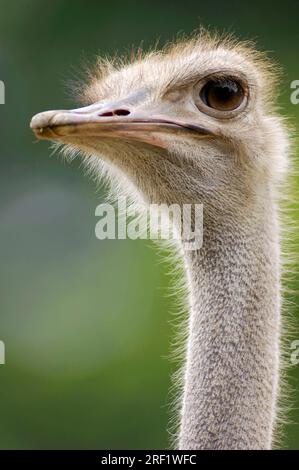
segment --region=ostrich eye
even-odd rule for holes
[[[238,82],[231,79],[220,79],[218,80],[211,80],[206,83],[202,89],[200,93],[200,97],[203,102],[207,106],[216,110],[223,111],[231,111],[236,109],[240,106],[244,99],[245,95],[244,91],[242,87]]]

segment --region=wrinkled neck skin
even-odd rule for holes
[[[197,251],[184,251],[184,259],[189,287],[190,309],[187,355],[184,373],[184,387],[178,448],[183,450],[216,449],[270,449],[275,418],[278,383],[280,316],[278,235],[275,206],[271,201],[270,192],[266,190],[263,197],[253,197],[245,217],[234,213],[221,216],[212,219],[204,216],[203,247]]]

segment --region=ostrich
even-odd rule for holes
[[[139,53],[129,60],[99,60],[85,87],[80,92],[84,106],[78,109],[46,111],[32,117],[31,127],[37,138],[57,141],[69,152],[80,151],[98,176],[106,172],[112,181],[136,202],[146,207],[150,204],[203,204],[203,244],[200,249],[188,250],[182,240],[178,243],[185,270],[189,312],[185,359],[182,372],[183,383],[176,448],[185,450],[214,449],[271,449],[278,412],[281,322],[280,253],[278,205],[281,182],[285,173],[288,153],[288,135],[282,118],[276,114],[274,102],[276,75],[270,62],[249,43],[242,43],[231,37],[218,37],[202,32],[191,38],[180,40],[145,54]]]

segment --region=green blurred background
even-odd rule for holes
[[[298,1],[189,1],[81,1],[0,0],[0,78],[6,84],[6,104],[0,107],[1,158],[0,207],[1,287],[0,338],[6,345],[6,365],[0,366],[0,449],[92,448],[103,449],[165,448],[168,444],[167,428],[170,378],[173,367],[167,359],[170,349],[174,305],[167,295],[172,280],[167,274],[168,266],[160,262],[160,256],[147,241],[98,241],[94,234],[96,205],[104,201],[104,193],[82,174],[79,161],[67,166],[56,157],[51,158],[48,143],[36,143],[28,127],[31,116],[41,110],[76,106],[66,92],[65,81],[75,78],[82,62],[94,58],[95,54],[120,52],[143,41],[145,47],[160,39],[162,44],[180,31],[191,32],[200,24],[236,32],[241,38],[254,38],[285,70],[280,102],[286,114],[299,121],[299,106],[290,105],[290,81],[299,79],[298,60]],[[294,409],[291,414],[292,424],[286,426],[285,448],[299,449],[299,401],[295,393]],[[299,366],[291,368],[291,382],[296,392],[299,376]]]

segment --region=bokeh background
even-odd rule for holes
[[[112,449],[165,448],[168,444],[167,426],[170,378],[173,367],[167,359],[172,335],[171,323],[174,306],[167,294],[171,279],[167,274],[168,269],[148,241],[98,241],[95,237],[95,207],[104,200],[104,191],[83,175],[78,161],[69,166],[55,156],[51,158],[48,143],[36,143],[28,127],[31,116],[41,110],[76,106],[64,87],[67,81],[76,78],[82,63],[92,59],[96,54],[120,52],[143,41],[145,48],[159,39],[162,44],[180,31],[191,32],[201,24],[234,32],[242,38],[252,38],[285,68],[280,100],[283,111],[296,123],[299,119],[299,106],[290,104],[290,81],[299,79],[298,58],[298,1],[191,1],[115,1],[52,0],[48,3],[37,0],[0,0],[0,78],[6,84],[6,104],[0,107],[0,150],[1,162],[0,185],[0,244],[1,260],[0,289],[0,339],[6,343],[6,365],[0,365],[0,449]],[[291,381],[295,391],[292,424],[287,425],[283,448],[299,449],[298,365],[290,369]],[[296,304],[298,300],[294,295],[291,300]],[[299,307],[293,313],[299,315]]]

